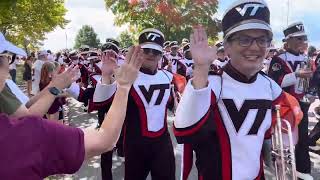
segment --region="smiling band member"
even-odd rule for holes
[[[205,30],[201,26],[195,27],[190,39],[192,56],[194,60],[193,78],[188,82],[176,113],[176,119],[174,123],[174,133],[179,143],[190,143],[196,153],[196,164],[200,179],[207,180],[243,180],[264,179],[262,159],[261,155],[262,145],[265,139],[270,138],[270,131],[272,127],[272,106],[278,103],[284,96],[281,87],[271,79],[261,72],[263,61],[267,54],[273,35],[270,25],[270,14],[267,4],[262,0],[238,0],[226,11],[222,21],[222,27],[224,34],[224,45],[226,53],[230,56],[230,61],[221,70],[210,72],[210,65],[216,57],[216,51],[208,46],[208,40]]]

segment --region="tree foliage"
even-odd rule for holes
[[[67,11],[64,6],[64,0],[1,0],[0,7],[0,31],[5,34],[7,38],[14,43],[24,47],[37,47],[41,41],[45,39],[45,34],[52,31],[59,26],[63,28],[68,22],[64,17]]]
[[[135,44],[135,38],[132,34],[127,31],[122,32],[119,36],[118,39],[120,43],[120,46],[124,48],[127,48]]]
[[[220,29],[220,21],[211,17],[217,12],[217,7],[218,3],[217,0],[161,0],[163,1],[153,0],[105,0],[107,10],[111,10],[115,15],[115,24],[119,26],[126,24],[130,24],[130,33],[135,34],[143,29],[152,27],[161,30],[165,35],[167,40],[180,40],[183,38],[188,38],[193,26],[201,23],[205,28],[206,26],[209,38],[215,39]]]
[[[76,37],[75,42],[75,47],[73,48],[79,48],[83,45],[87,45],[91,47],[96,48],[99,46],[100,42],[100,41],[97,37],[97,35],[92,27],[88,25],[84,25],[79,31]]]

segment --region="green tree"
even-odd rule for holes
[[[0,4],[0,31],[5,34],[6,37],[15,44],[25,48],[27,51],[27,47],[32,47],[36,48],[39,44],[39,43],[45,39],[45,34],[52,31],[57,27],[63,28],[68,22],[64,17],[67,11],[64,6],[64,0],[3,0]]]
[[[87,45],[91,47],[96,48],[99,46],[100,42],[100,41],[97,37],[97,35],[92,27],[88,25],[84,25],[79,31],[77,35],[75,40],[75,44],[74,48],[79,48],[83,45]]]
[[[119,35],[118,39],[120,43],[120,46],[124,48],[127,48],[135,44],[135,38],[132,33],[127,32],[129,31],[125,31],[123,32]]]
[[[180,41],[184,38],[188,38],[194,25],[201,24],[206,27],[209,38],[213,39],[217,39],[217,34],[220,30],[220,21],[211,17],[217,12],[218,0],[165,0],[161,1],[155,0],[121,0],[117,1],[113,0],[105,0],[107,10],[111,10],[115,15],[115,24],[119,26],[126,24],[130,24],[130,33],[135,34],[143,29],[152,27],[161,30],[165,35],[167,40],[176,40]]]

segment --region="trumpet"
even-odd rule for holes
[[[275,172],[276,180],[297,180],[296,167],[294,149],[293,136],[291,127],[290,123],[286,120],[285,119],[281,120],[280,113],[280,105],[276,105],[275,107],[276,113],[276,125],[273,130],[272,139],[272,149],[271,154],[272,160],[274,167]],[[284,141],[283,130],[288,131],[289,147],[284,146]],[[286,129],[282,127],[286,125]]]
[[[307,102],[309,103],[310,101],[308,96],[310,84],[310,79],[312,78],[299,78],[298,89],[305,94],[302,100],[303,102]],[[303,62],[300,64],[300,68],[305,70],[309,70],[310,71],[312,67],[311,60],[309,57],[306,57],[305,62]]]

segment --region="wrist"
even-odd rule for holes
[[[101,81],[102,84],[108,84],[106,85],[111,84],[115,81],[113,80],[114,78],[113,77],[109,75],[104,75],[106,76],[102,76]]]
[[[48,90],[49,93],[56,97],[62,94],[62,92],[59,88],[55,87],[49,87]]]
[[[209,72],[210,66],[209,64],[194,64],[194,71],[205,72]]]
[[[52,82],[51,81],[47,87],[48,89],[52,87],[54,87],[61,91],[62,91],[63,88],[64,90],[64,87],[62,87],[59,85]]]
[[[194,64],[194,68],[192,81],[191,82],[192,86],[196,89],[201,89],[207,87],[208,83],[208,75],[210,67],[210,65],[208,64]]]
[[[132,86],[126,86],[117,84],[117,90],[128,92],[130,91],[131,87]]]

